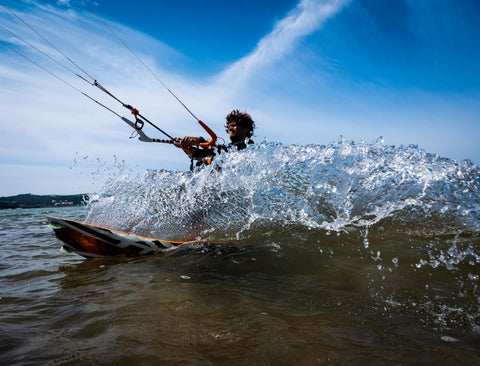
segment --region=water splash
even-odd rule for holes
[[[262,268],[285,258],[279,268],[306,267],[310,262],[315,270],[323,263],[322,272],[330,268],[332,277],[350,268],[352,277],[363,283],[375,306],[387,316],[418,316],[426,324],[443,329],[472,329],[476,334],[480,332],[480,288],[478,275],[480,266],[480,168],[469,161],[460,162],[427,153],[416,146],[388,146],[380,138],[370,143],[341,140],[327,145],[288,146],[277,143],[263,143],[239,152],[223,154],[217,157],[212,165],[195,172],[152,170],[138,176],[124,169],[110,179],[95,199],[90,203],[87,221],[106,226],[149,236],[172,239],[242,240],[258,250],[264,248],[272,254]]]
[[[477,235],[480,231],[480,169],[468,160],[460,162],[427,153],[416,146],[387,146],[381,138],[370,143],[341,140],[327,145],[288,146],[277,143],[263,143],[239,152],[223,154],[216,159],[212,165],[193,173],[161,170],[145,172],[144,176],[136,176],[124,171],[108,181],[96,200],[91,205],[87,221],[133,231],[146,235],[205,237],[212,239],[246,239],[287,227],[302,230],[315,230],[351,233],[360,229],[374,236],[379,234],[383,236],[409,234],[424,236],[467,234]]]

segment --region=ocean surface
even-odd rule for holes
[[[290,146],[266,142],[236,153],[222,155],[210,166],[197,172],[154,170],[136,174],[127,166],[116,166],[117,171],[85,207],[0,210],[0,365],[390,365],[480,365],[480,168],[469,161],[457,161],[427,153],[416,146],[387,146],[382,140],[354,142],[341,139],[328,145]],[[164,239],[208,239],[212,245],[182,248],[165,256],[117,259],[85,259],[77,255],[60,253],[61,244],[47,225],[47,215],[68,218]]]

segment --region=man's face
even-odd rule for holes
[[[239,125],[234,121],[233,121],[227,124],[227,132],[229,136],[231,141],[234,142],[243,141],[247,136],[249,131],[248,128],[242,127]]]

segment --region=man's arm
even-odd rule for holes
[[[199,145],[204,142],[206,142],[206,141],[203,137],[199,137],[185,136],[185,137],[181,139],[179,138],[175,138],[175,146],[182,149],[186,154],[190,156],[196,154],[198,150]]]

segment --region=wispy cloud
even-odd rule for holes
[[[252,52],[236,62],[224,71],[219,77],[220,82],[231,84],[244,82],[266,67],[279,60],[291,53],[297,43],[304,37],[319,29],[327,20],[339,12],[350,0],[301,0],[297,6],[288,16],[277,23],[272,31],[260,40],[255,48]]]

